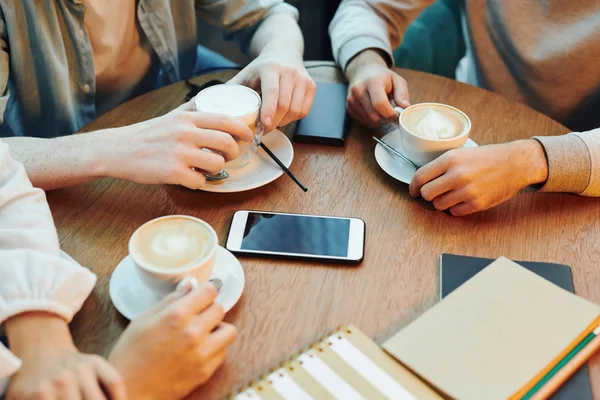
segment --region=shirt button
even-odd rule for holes
[[[90,85],[88,84],[84,84],[82,87],[83,92],[87,94],[90,93],[91,89]]]
[[[79,37],[82,38],[85,36],[85,31],[82,29],[80,29],[78,33]]]

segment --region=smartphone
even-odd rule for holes
[[[227,250],[239,255],[273,257],[359,264],[363,260],[364,254],[365,232],[365,223],[362,219],[283,213],[240,210],[234,213],[226,245]]]

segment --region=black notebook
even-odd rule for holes
[[[295,141],[303,143],[339,146],[344,146],[347,125],[346,110],[345,106],[347,93],[347,85],[338,83],[317,82],[317,87],[315,96],[312,107],[308,116],[298,121],[294,138]]]
[[[494,261],[493,259],[481,258],[446,254],[442,254],[440,261],[440,298],[445,297]],[[574,294],[573,280],[569,266],[565,265],[538,262],[516,261],[520,265],[562,288]],[[588,368],[585,364],[550,398],[554,400],[569,400],[573,399],[584,400],[593,400]]]

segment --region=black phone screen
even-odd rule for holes
[[[241,250],[265,251],[279,253],[288,253],[342,257],[346,257],[348,254],[350,219],[330,218],[326,217],[297,215],[287,215],[249,212],[241,245]]]

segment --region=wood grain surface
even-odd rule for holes
[[[63,249],[99,276],[98,285],[72,324],[76,344],[84,351],[106,354],[127,324],[110,303],[107,284],[114,268],[126,254],[129,236],[139,226],[150,219],[171,214],[189,214],[209,222],[216,230],[223,246],[233,212],[243,209],[358,217],[367,222],[365,261],[358,267],[323,265],[317,263],[241,258],[246,276],[246,288],[240,301],[225,318],[239,328],[239,338],[231,348],[225,364],[209,382],[191,397],[197,399],[217,399],[246,383],[324,333],[342,324],[352,323],[380,342],[435,304],[438,299],[438,260],[442,252],[485,257],[505,256],[512,259],[563,263],[572,266],[577,294],[600,304],[600,205],[597,200],[565,194],[542,194],[527,190],[506,203],[488,211],[462,218],[436,211],[427,202],[410,198],[406,185],[386,175],[375,162],[372,133],[353,123],[344,148],[300,144],[294,143],[295,157],[290,169],[310,188],[305,194],[285,175],[267,186],[248,192],[232,194],[214,194],[171,186],[149,186],[108,179],[47,193]],[[420,72],[399,70],[407,81],[413,103],[431,101],[449,104],[467,112],[473,123],[471,138],[482,145],[541,135],[566,134],[567,129],[549,118],[526,107],[484,90]],[[85,131],[125,125],[159,116],[181,104],[188,88],[181,82],[136,98],[109,112],[85,127]],[[308,71],[318,81],[342,82],[339,70],[319,64]],[[600,398],[600,356],[591,363],[596,398]],[[195,78],[196,84],[215,78],[225,80],[235,75],[233,70]]]

